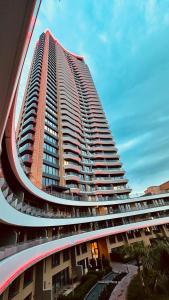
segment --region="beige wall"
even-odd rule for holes
[[[31,292],[32,294],[31,300],[34,300],[35,283],[35,268],[34,266],[33,277],[33,281],[28,285],[24,288],[24,275],[23,273],[20,277],[20,281],[19,292],[16,296],[11,299],[14,300],[24,300]],[[8,300],[8,294],[9,288],[4,292],[2,300]]]
[[[157,236],[155,232],[153,228],[142,229],[140,230],[141,236],[139,237],[133,236],[135,237],[131,239],[127,238],[126,234],[124,232],[124,241],[117,241],[117,235],[115,235],[115,243],[110,243],[109,237],[103,239],[103,238],[98,241],[99,250],[108,258],[112,249],[117,248],[123,246],[125,242],[131,244],[143,241],[144,245],[150,245],[150,239],[156,238]],[[52,276],[69,267],[69,275],[71,279],[72,273],[71,256],[71,252],[69,248],[69,260],[64,262],[63,259],[63,254],[64,253],[60,252],[60,265],[52,268],[52,256],[49,257],[43,260],[43,290],[52,290]],[[31,300],[38,300],[34,299],[35,285],[35,268],[34,266],[33,278],[33,282],[28,285],[24,289],[23,285],[24,277],[24,273],[20,277],[20,282],[19,293],[11,300],[23,300],[32,292],[32,296]],[[83,253],[80,246],[80,256],[75,253],[76,259],[76,265],[80,261],[87,258],[89,261],[92,257],[90,246],[90,243],[87,243],[87,252]],[[162,225],[160,228],[160,233],[157,234],[163,236],[169,236],[169,227],[166,225]],[[4,292],[2,300],[8,300],[8,292],[9,288]],[[146,236],[146,229],[150,233]]]

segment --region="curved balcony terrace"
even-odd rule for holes
[[[23,199],[19,200],[16,195],[12,193],[8,193],[8,188],[5,183],[5,186],[3,185],[0,191],[0,205],[1,203],[0,220],[4,223],[11,224],[19,226],[34,227],[44,227],[59,226],[93,222],[109,220],[110,219],[115,219],[129,217],[133,216],[133,211],[135,216],[146,215],[149,219],[149,213],[161,212],[169,210],[169,201],[167,197],[167,200],[160,204],[151,204],[141,207],[126,209],[115,209],[111,212],[99,213],[96,212],[92,213],[75,212],[75,211],[67,213],[50,211],[44,209],[40,209],[32,205],[26,203]],[[160,194],[158,199],[161,199]]]
[[[162,225],[168,222],[168,217],[164,216],[160,218],[148,220],[144,220],[140,222],[127,224],[123,225],[118,225],[115,227],[102,228],[94,231],[89,231],[81,233],[69,235],[69,237],[64,237],[57,239],[52,240],[48,239],[39,239],[31,243],[28,242],[24,244],[16,246],[16,248],[11,247],[11,251],[8,247],[8,254],[12,256],[7,257],[0,262],[0,293],[2,293],[12,281],[27,269],[38,262],[54,253],[58,252],[71,247],[88,241],[97,239],[111,235],[136,229],[144,228],[152,226]],[[3,259],[3,253],[1,253],[2,257]]]

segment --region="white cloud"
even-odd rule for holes
[[[129,140],[126,142],[118,145],[119,152],[121,153],[129,150],[139,143],[139,138],[135,138],[130,140]]]
[[[106,44],[104,43],[108,43],[108,38],[106,33],[100,33],[98,36],[99,40],[103,43]]]
[[[133,148],[137,145],[140,144],[142,144],[145,139],[149,138],[150,133],[149,135],[149,133],[146,133],[142,135],[129,140],[126,142],[119,144],[118,147],[120,153],[125,152],[132,149]]]
[[[48,22],[52,22],[54,21],[56,16],[57,8],[58,1],[54,0],[44,0],[43,2],[42,0],[41,11],[41,12],[45,17],[48,21]]]

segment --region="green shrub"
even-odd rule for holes
[[[140,282],[138,275],[136,275],[131,282],[128,288],[127,295],[127,300],[144,300],[146,299],[145,294]],[[139,299],[138,297],[139,294]]]
[[[76,287],[74,291],[69,294],[68,296],[64,296],[60,295],[58,298],[58,300],[82,300],[92,287],[98,280],[98,278],[96,274],[95,275],[89,273],[82,277],[82,284],[81,284],[77,287]]]
[[[106,270],[102,271],[96,271],[90,270],[86,275],[82,276],[81,280],[81,284],[75,288],[73,292],[72,292],[67,296],[60,295],[58,298],[58,300],[82,300],[89,291],[97,282],[98,281],[102,279],[105,274],[106,274],[113,270],[109,267],[107,267]]]

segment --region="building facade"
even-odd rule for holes
[[[144,192],[146,195],[153,195],[163,193],[167,193],[169,190],[169,181],[167,181],[157,186],[151,186],[147,188]]]
[[[112,135],[96,90],[88,67],[83,58],[71,53],[64,49],[56,39],[48,31],[41,35],[36,47],[28,80],[18,128],[18,145],[19,153],[25,165],[29,177],[35,185],[44,189],[50,186],[58,186],[58,191],[67,188],[67,192],[79,195],[89,200],[97,199],[106,200],[111,199],[115,196],[121,198],[125,198],[131,190],[127,187],[127,180],[124,176],[124,171],[118,155]]]
[[[12,110],[7,126],[6,135],[3,139],[0,174],[0,300],[30,300],[37,299],[54,300],[59,294],[64,292],[66,287],[71,288],[91,266],[91,262],[94,258],[97,268],[102,257],[113,258],[114,250],[128,243],[143,243],[149,246],[153,240],[160,236],[169,236],[169,193],[138,197],[134,198],[129,195],[131,190],[128,186],[115,144],[89,70],[83,58],[68,51],[54,38],[50,32],[46,31],[40,37],[36,45],[29,74],[16,134],[17,152],[14,146],[11,122],[13,114]]]

